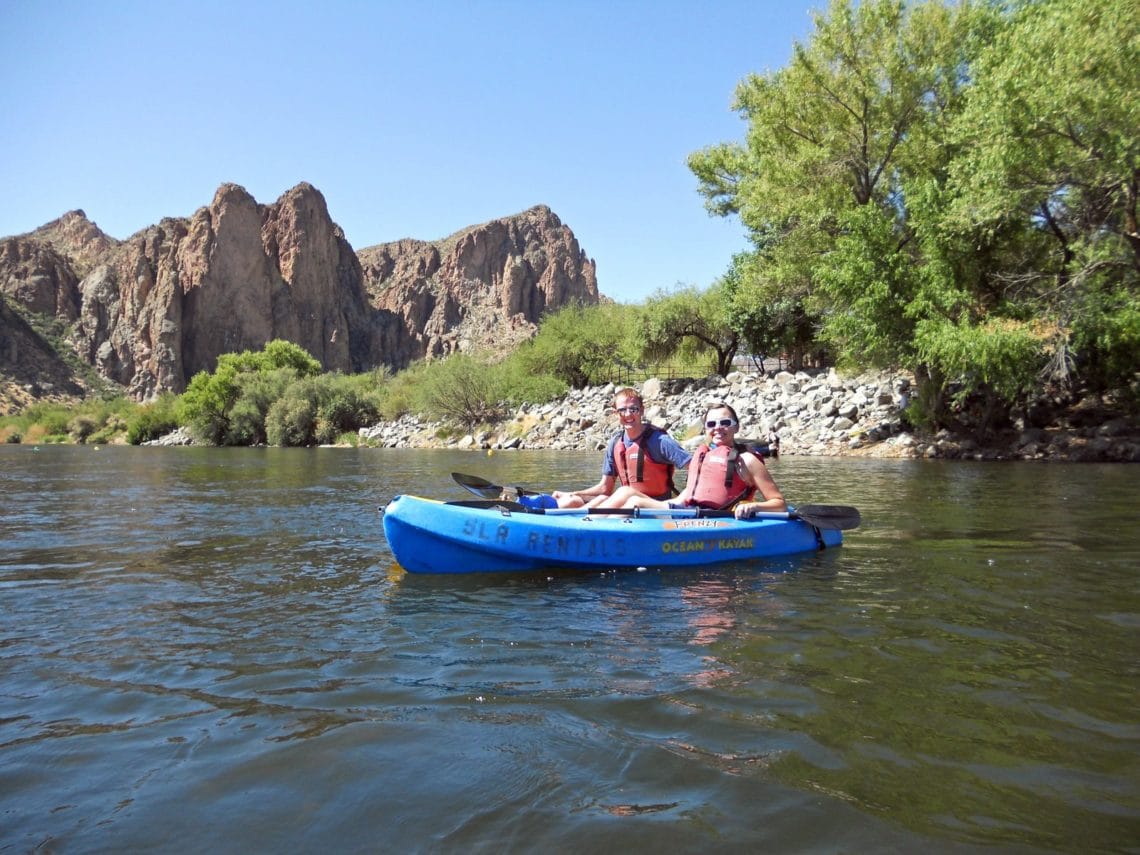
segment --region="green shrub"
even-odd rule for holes
[[[98,445],[103,445],[111,443],[117,439],[122,435],[122,431],[119,427],[110,424],[105,426],[100,430],[89,436],[87,440],[89,444]]]
[[[504,404],[498,372],[486,362],[464,354],[459,354],[431,364],[426,372],[420,391],[421,408],[432,418],[449,421],[468,427],[499,420],[504,415]]]
[[[237,391],[235,400],[231,410],[225,438],[226,445],[258,445],[268,442],[266,422],[268,412],[274,402],[280,399],[296,379],[296,373],[290,368],[277,368],[258,372],[250,372],[239,374],[236,381]]]
[[[154,401],[137,407],[127,418],[127,431],[126,436],[128,444],[137,445],[158,439],[176,430],[180,426],[176,415],[177,397],[167,392]]]
[[[67,431],[70,437],[76,442],[83,445],[96,430],[98,425],[94,418],[84,414],[76,416],[69,421],[67,427]]]
[[[34,421],[39,422],[47,435],[58,437],[67,435],[69,428],[69,416],[66,410],[59,408],[43,412],[42,416],[38,418],[33,417]]]
[[[1072,345],[1076,355],[1077,366],[1092,388],[1098,391],[1113,389],[1126,389],[1135,376],[1140,348],[1140,296],[1130,293],[1123,287],[1111,292],[1088,299],[1075,319]]]
[[[298,345],[276,339],[268,343],[261,352],[248,351],[220,356],[214,373],[199,372],[191,381],[178,406],[178,420],[189,427],[197,438],[214,445],[247,445],[266,441],[268,433],[265,422],[270,407],[293,377],[313,377],[320,372],[320,364]]]
[[[286,390],[285,394],[271,405],[266,416],[265,423],[267,439],[270,444],[280,446],[306,446],[315,443],[316,405],[308,383],[295,383]]]
[[[514,406],[526,403],[539,404],[548,402],[566,394],[568,386],[564,380],[551,373],[536,373],[531,362],[518,356],[518,351],[494,367],[499,388],[504,399]]]
[[[527,373],[538,375],[552,375],[568,386],[578,388],[603,381],[618,363],[631,364],[638,359],[643,346],[637,309],[614,303],[593,306],[569,305],[544,317],[535,338],[523,344],[511,358],[523,361]]]
[[[419,387],[428,370],[428,363],[421,361],[413,364],[384,383],[379,392],[379,414],[386,420],[393,421],[408,413],[421,411],[419,396]]]
[[[318,419],[325,426],[323,439],[318,437],[321,442],[332,442],[338,434],[351,431],[374,424],[379,418],[379,397],[373,386],[369,375],[345,376],[336,373],[319,378],[319,394]]]

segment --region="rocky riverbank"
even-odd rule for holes
[[[778,435],[781,454],[825,456],[859,456],[991,460],[1054,460],[1140,462],[1140,427],[1133,421],[1088,401],[1050,411],[1042,406],[1013,420],[1015,428],[987,442],[942,431],[928,437],[911,430],[902,410],[912,379],[902,374],[873,373],[844,378],[833,369],[816,373],[733,374],[696,381],[646,381],[640,389],[646,406],[646,419],[694,445],[704,436],[699,425],[710,403],[730,403],[741,416],[741,436],[765,442]],[[601,450],[618,427],[610,409],[614,385],[574,390],[557,402],[521,407],[512,418],[488,429],[460,436],[451,435],[444,426],[409,416],[359,431],[363,441],[386,447],[448,447],[482,449],[556,449]]]

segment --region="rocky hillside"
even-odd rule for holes
[[[32,314],[69,324],[73,346],[81,359],[140,401],[165,390],[181,392],[195,372],[212,369],[221,353],[260,348],[275,337],[293,341],[312,353],[327,370],[358,372],[382,365],[398,370],[417,358],[491,346],[508,347],[533,333],[543,312],[574,302],[595,303],[599,300],[594,262],[586,257],[569,229],[545,206],[466,229],[437,243],[406,240],[355,251],[330,216],[322,193],[302,182],[269,206],[257,203],[241,186],[221,185],[210,204],[187,218],[168,218],[120,242],[104,234],[78,210],[27,234],[0,239],[0,295],[6,306],[0,317],[0,379],[27,389],[36,382],[26,357],[33,350],[49,362],[52,347],[14,319]]]
[[[86,390],[85,382],[28,322],[9,306],[7,300],[0,296],[0,364],[3,368],[3,380],[0,384],[0,414],[18,411],[36,401],[64,401],[83,396]]]
[[[571,230],[543,205],[517,215],[470,228],[437,243],[407,240],[370,247],[358,252],[371,305],[399,317],[419,353],[436,356],[468,348],[510,350],[534,333],[538,319],[547,311],[575,302],[596,303],[598,299],[595,263],[581,250]]]

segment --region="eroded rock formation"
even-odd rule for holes
[[[407,240],[365,248],[359,254],[369,295],[375,307],[397,314],[417,345],[415,350],[432,357],[470,348],[496,348],[506,351],[534,333],[538,321],[545,312],[575,302],[594,304],[598,299],[595,262],[586,257],[573,234],[547,206],[537,206],[517,215],[471,227],[437,243]]]
[[[596,265],[581,250],[572,232],[545,205],[468,229],[434,243],[406,239],[355,252],[330,216],[321,192],[302,182],[270,205],[262,205],[236,184],[221,185],[210,204],[187,218],[168,218],[119,242],[105,235],[78,210],[29,234],[0,240],[0,292],[21,311],[54,316],[71,325],[78,355],[139,400],[165,390],[180,392],[197,371],[213,369],[220,354],[259,348],[276,337],[293,341],[312,353],[327,370],[358,372],[382,365],[398,370],[415,359],[492,346],[504,351],[534,332],[542,314],[572,302],[597,303]],[[0,352],[0,372],[8,369]]]

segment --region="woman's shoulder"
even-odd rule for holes
[[[734,447],[737,453],[739,461],[747,465],[752,465],[757,462],[760,466],[764,466],[763,455],[759,453],[751,446],[741,443],[735,443]]]

